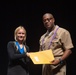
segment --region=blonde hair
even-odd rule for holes
[[[17,40],[17,32],[21,29],[23,29],[25,33],[25,37],[23,41],[23,42],[26,41],[26,31],[24,27],[23,26],[19,26],[15,29],[14,34],[14,38],[16,42]]]

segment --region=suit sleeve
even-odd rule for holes
[[[26,62],[32,61],[31,60],[27,55],[26,57]],[[30,50],[28,46],[26,44],[26,49],[28,53]]]
[[[65,49],[69,49],[73,48],[73,45],[70,33],[68,32],[70,31],[67,31],[63,33],[61,40],[65,48]]]

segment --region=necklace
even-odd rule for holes
[[[57,30],[59,29],[59,25],[54,32],[54,33],[50,41],[50,43],[48,47],[49,50],[52,43],[52,40],[55,38]],[[42,41],[42,45],[43,44],[45,37],[44,37]],[[42,48],[43,50],[43,45]]]

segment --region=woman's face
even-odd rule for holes
[[[19,29],[17,32],[16,36],[18,37],[16,37],[18,41],[23,41],[26,36],[25,35],[25,31],[23,29]]]

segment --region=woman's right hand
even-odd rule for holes
[[[29,57],[30,57],[29,53],[27,51],[26,55]]]

